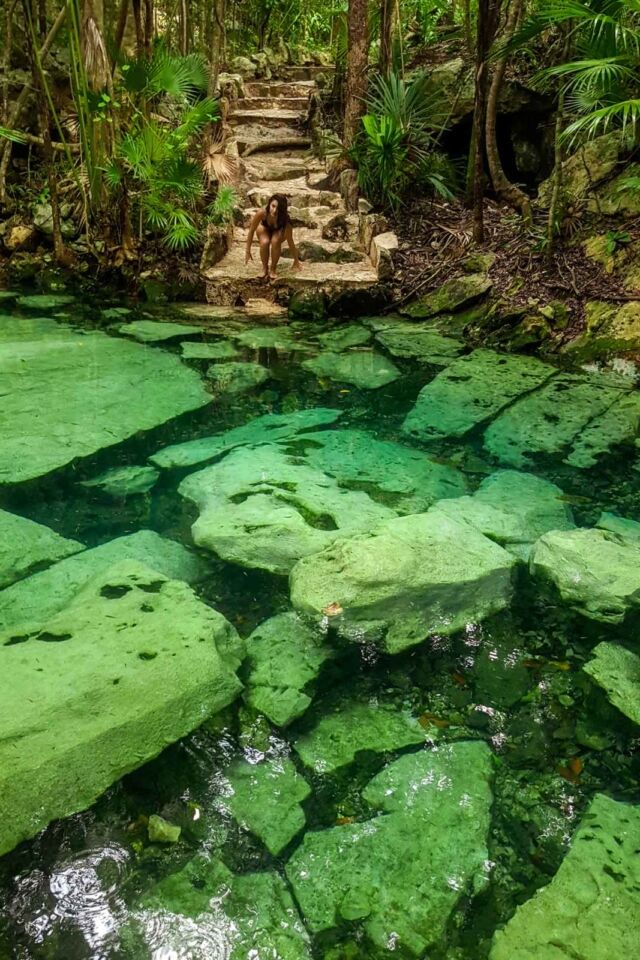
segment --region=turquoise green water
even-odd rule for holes
[[[148,911],[146,898],[156,885],[200,854],[220,859],[234,875],[268,871],[280,876],[302,839],[298,834],[277,857],[219,808],[225,770],[234,759],[292,759],[312,787],[303,804],[307,832],[362,821],[370,815],[362,798],[363,787],[392,757],[423,748],[409,745],[391,753],[364,752],[333,776],[305,771],[291,745],[324,717],[356,700],[411,712],[418,719],[430,745],[482,740],[496,758],[488,842],[487,883],[474,897],[464,892],[436,944],[426,955],[431,960],[478,960],[488,957],[494,930],[557,871],[586,805],[596,792],[637,803],[640,773],[638,728],[612,708],[581,670],[594,644],[605,638],[634,642],[637,622],[614,628],[578,617],[521,572],[508,610],[450,637],[435,637],[393,658],[365,644],[323,667],[309,711],[283,731],[238,701],[216,721],[166,750],[162,755],[111,787],[93,808],[57,823],[0,860],[0,957],[72,960],[222,960],[231,956],[234,933],[218,907],[190,921],[167,909]],[[437,367],[394,358],[402,376],[377,390],[364,390],[316,376],[299,366],[307,354],[262,348],[242,352],[239,359],[256,360],[268,368],[271,379],[246,395],[229,397],[31,483],[1,488],[0,505],[92,546],[146,528],[189,545],[197,510],[176,492],[185,471],[168,471],[148,494],[113,499],[77,484],[109,467],[142,463],[160,447],[224,431],[264,414],[320,406],[343,410],[337,429],[365,429],[378,438],[404,442],[399,429],[421,388],[438,373]],[[603,510],[640,520],[640,478],[632,450],[617,451],[595,470],[578,472],[555,460],[537,463],[534,473],[561,486],[579,525],[593,525]],[[203,551],[210,572],[196,592],[225,615],[245,637],[266,618],[290,609],[287,578],[231,565]],[[328,960],[374,957],[360,919],[345,920],[338,930],[312,936],[307,955]],[[463,470],[473,490],[493,469],[477,435],[429,446],[432,455]],[[155,813],[182,827],[181,842],[168,848],[148,842],[145,818]],[[82,327],[106,327],[96,302],[72,306],[71,320]],[[283,960],[304,954],[267,952],[258,945],[232,955],[253,960]],[[262,904],[247,900],[243,908],[248,916]],[[180,347],[166,344],[148,349],[178,352]],[[190,362],[204,374],[206,361]]]

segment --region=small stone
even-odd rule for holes
[[[181,827],[172,824],[156,814],[149,816],[148,825],[148,835],[150,842],[155,843],[172,844],[178,842],[181,832]]]
[[[269,370],[258,364],[237,362],[230,362],[213,365],[209,367],[206,373],[207,379],[211,381],[216,392],[223,394],[235,394],[247,392],[257,387],[270,378]]]

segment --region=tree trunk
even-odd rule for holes
[[[368,81],[367,74],[369,42],[368,15],[368,0],[349,0],[348,21],[348,46],[346,76],[346,90],[344,124],[344,144],[347,149],[352,146],[361,127],[361,118],[365,112]]]
[[[136,44],[136,57],[140,58],[143,57],[145,49],[145,34],[143,26],[143,21],[141,4],[141,0],[132,0],[132,9],[135,26]]]
[[[129,12],[129,0],[121,0],[114,39],[113,54],[112,73],[115,68],[118,58],[122,48]]]
[[[187,56],[189,49],[189,21],[187,0],[180,0],[179,12],[180,34],[180,51],[183,56]]]
[[[225,24],[226,4],[225,0],[212,0],[212,22],[210,56],[210,70],[208,94],[211,98],[215,95],[217,87],[218,78],[224,55],[225,39]]]
[[[497,58],[488,96],[486,123],[486,150],[489,169],[494,188],[498,196],[521,214],[528,225],[532,223],[532,211],[530,199],[521,189],[510,181],[505,174],[499,154],[496,131],[496,125],[499,99],[506,68],[506,55]],[[508,16],[501,42],[506,43],[512,39],[521,17],[523,0],[511,0]]]
[[[145,25],[144,40],[144,47],[146,56],[150,55],[155,34],[154,13],[153,0],[145,0],[145,14],[144,21]]]
[[[546,256],[549,261],[552,257],[555,245],[559,216],[561,194],[563,183],[563,172],[562,168],[563,154],[561,137],[564,119],[564,90],[560,89],[555,127],[553,186],[547,221],[547,231]]]
[[[391,68],[392,62],[392,32],[394,5],[394,0],[381,0],[380,15],[380,46],[379,69],[380,73],[383,77],[387,76]]]
[[[484,163],[488,84],[488,57],[497,24],[499,0],[479,0],[476,43],[475,98],[473,126],[473,238],[476,243],[484,242]]]
[[[471,11],[470,0],[463,0],[463,27],[465,42],[469,56],[472,57],[474,52],[471,16]]]
[[[0,104],[0,122],[6,126],[8,118],[8,98],[9,84],[8,75],[11,68],[11,60],[13,41],[13,22],[14,12],[17,4],[17,0],[9,0],[4,11],[5,17],[4,47],[3,52],[2,68],[1,71],[4,77],[2,85],[2,96]]]

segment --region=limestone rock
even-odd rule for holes
[[[401,314],[417,319],[426,319],[441,314],[456,312],[476,302],[488,293],[492,286],[491,280],[484,273],[465,275],[448,281],[437,290],[421,298],[414,303],[400,310]]]
[[[640,726],[640,656],[620,645],[602,641],[593,651],[593,657],[584,667],[585,672],[605,691],[609,700],[626,716]]]
[[[466,483],[462,474],[451,466],[435,462],[422,452],[395,442],[379,440],[364,431],[344,429],[321,431],[296,437],[289,448],[293,454],[303,451],[309,465],[334,477],[341,486],[367,489],[371,495],[393,507],[399,514],[420,513],[439,500],[463,495],[466,491]]]
[[[39,567],[42,567],[85,549],[84,544],[63,537],[47,527],[21,516],[0,509],[0,588],[5,587],[27,576]]]
[[[341,353],[325,352],[316,357],[301,363],[304,368],[314,373],[319,377],[325,377],[340,382],[350,383],[361,389],[377,389],[395,380],[400,376],[400,372],[394,364],[384,356],[371,351],[359,351],[357,352]]]
[[[295,742],[294,748],[307,768],[321,774],[331,774],[339,769],[352,763],[360,752],[365,751],[381,754],[424,743],[426,738],[425,730],[410,713],[376,701],[364,702],[352,702],[339,706],[331,713],[323,715],[313,729]]]
[[[603,512],[600,517],[596,525],[600,529],[606,530],[615,534],[618,538],[624,542],[628,542],[634,545],[640,546],[640,522],[626,518],[607,512]]]
[[[386,632],[382,645],[387,652],[395,653],[420,643],[429,635],[454,633],[470,622],[477,622],[505,607],[511,598],[511,571],[515,561],[511,555],[470,526],[435,511],[384,521],[373,532],[339,539],[320,553],[304,558],[294,566],[290,577],[291,599],[295,609],[318,616],[334,603],[343,610],[335,620],[358,640],[358,630],[376,623]]]
[[[389,281],[393,276],[395,271],[393,258],[393,254],[397,251],[399,244],[397,236],[395,233],[388,231],[373,237],[370,249],[370,256],[374,267],[378,273],[378,279],[381,281]]]
[[[566,160],[562,163],[562,179],[564,192],[568,201],[577,201],[586,197],[591,189],[610,175],[617,168],[620,157],[632,147],[632,134],[619,131],[613,131],[595,139],[587,141]],[[553,192],[554,174],[541,184],[538,191],[538,201],[544,208],[550,205]]]
[[[199,342],[186,341],[180,344],[183,359],[201,359],[205,360],[222,359],[229,359],[237,356],[239,351],[230,341]]]
[[[222,810],[230,812],[239,823],[262,840],[271,854],[277,857],[291,841],[305,827],[305,815],[300,804],[311,794],[311,789],[303,777],[298,774],[292,761],[284,758],[279,758],[255,763],[244,760],[235,761],[224,771],[222,793],[219,804]]]
[[[81,481],[80,485],[89,489],[96,489],[110,497],[118,498],[147,493],[154,487],[160,475],[158,470],[150,466],[125,466],[111,469],[96,477],[86,481]]]
[[[33,250],[37,244],[38,240],[38,235],[37,230],[33,224],[17,223],[14,222],[8,226],[2,238],[5,249],[10,253]]]
[[[112,783],[161,752],[169,744],[181,738],[234,699],[242,686],[216,650],[216,639],[231,628],[223,616],[201,602],[185,583],[169,580],[156,571],[133,561],[111,567],[86,585],[67,607],[25,634],[4,633],[0,639],[1,672],[12,679],[0,706],[0,855],[35,834],[50,821],[87,808]]]
[[[179,487],[180,494],[197,504],[201,515],[191,529],[195,542],[230,562],[285,575],[299,558],[319,551],[342,533],[365,529],[394,514],[392,510],[375,503],[365,493],[343,490],[328,476],[288,456],[277,446],[265,445],[260,447],[243,447],[230,453],[221,462],[187,477]]]
[[[322,320],[326,316],[327,308],[326,298],[322,292],[318,292],[305,290],[298,290],[293,292],[289,302],[288,310],[290,319],[296,319],[316,321]]]
[[[349,324],[321,334],[317,338],[324,349],[335,353],[368,344],[371,339],[371,332],[359,324]]]
[[[51,320],[17,321],[0,325],[0,361],[2,368],[3,413],[5,425],[0,453],[0,483],[15,483],[44,475],[69,463],[77,457],[87,456],[140,432],[157,426],[183,413],[200,408],[211,401],[196,373],[171,354],[97,332],[79,334]]]
[[[490,752],[485,744],[461,742],[401,757],[370,782],[363,795],[371,806],[380,810],[381,815],[367,821],[307,834],[285,869],[311,933],[340,929],[345,920],[359,920],[375,956],[387,954],[391,945],[403,955],[421,956],[439,941],[459,901],[480,892],[487,884],[487,838],[490,822],[492,765]]]
[[[235,394],[247,392],[264,383],[270,376],[269,371],[259,364],[238,362],[228,362],[209,366],[206,373],[207,379],[212,382],[215,392],[221,394]]]
[[[148,835],[150,842],[172,844],[178,842],[181,832],[181,827],[172,824],[156,814],[149,816],[148,829]]]
[[[486,349],[480,349],[453,362],[422,389],[414,407],[405,420],[402,429],[405,434],[426,441],[448,436],[460,437],[476,426],[493,417],[519,397],[537,388],[554,375],[554,369],[533,358],[502,355]]]
[[[531,557],[531,571],[536,577],[553,582],[565,603],[590,619],[611,623],[621,623],[629,610],[640,606],[640,545],[624,540],[609,531],[597,529],[581,529],[570,531],[546,533],[535,545]]]
[[[143,319],[124,323],[118,327],[119,332],[143,343],[150,343],[161,342],[204,332],[201,326],[192,326],[184,324],[165,321],[161,322]]]
[[[162,469],[184,468],[201,464],[213,459],[222,453],[240,446],[274,441],[287,437],[291,437],[315,427],[333,423],[341,416],[341,411],[335,409],[318,407],[296,411],[288,414],[267,414],[253,419],[241,426],[212,436],[165,447],[151,457],[151,462]]]
[[[43,202],[35,205],[33,216],[33,224],[40,233],[50,237],[53,235],[53,211],[51,203],[47,202]],[[64,239],[71,239],[78,235],[79,229],[77,225],[67,218],[61,216],[60,227],[61,234]]]
[[[395,325],[389,326],[377,332],[375,338],[386,350],[394,356],[415,359],[422,363],[440,367],[445,367],[451,364],[465,349],[465,344],[460,340],[444,336],[431,329],[422,329],[413,323],[403,323],[399,322]]]
[[[608,356],[612,353],[627,352],[636,352],[640,347],[640,301],[631,301],[621,306],[600,301],[590,301],[585,306],[586,326],[584,332],[566,345],[563,352],[576,359],[585,360]]]
[[[586,469],[596,465],[601,457],[608,453],[617,445],[630,444],[638,434],[640,427],[640,395],[635,391],[619,398],[601,414],[588,423],[574,442],[565,462],[574,467],[581,469]]]
[[[580,435],[583,429],[594,430],[594,420],[602,415],[631,388],[631,384],[623,385],[604,376],[592,375],[559,374],[539,390],[521,399],[501,414],[485,431],[484,448],[501,463],[517,467],[525,467],[535,462],[535,456],[570,454],[575,441],[580,446]]]
[[[247,659],[249,674],[244,693],[245,700],[275,724],[283,727],[303,714],[311,703],[310,688],[325,662],[334,656],[334,651],[325,644],[323,635],[319,629],[308,625],[294,612],[287,612],[271,618],[256,628],[247,640]]]
[[[151,567],[167,577],[192,582],[202,579],[206,569],[205,565],[181,544],[162,538],[155,532],[144,530],[108,542],[74,556],[66,557],[50,567],[0,591],[0,629],[31,622],[39,623],[52,616],[66,606],[88,581],[101,574],[116,562],[134,560]]]
[[[568,957],[578,957],[590,960],[610,960],[614,957],[632,957],[636,953],[640,932],[638,894],[640,883],[640,863],[637,852],[640,829],[640,808],[619,802],[598,793],[591,802],[573,839],[571,848],[552,881],[516,910],[515,916],[495,936],[489,960],[564,960]]]

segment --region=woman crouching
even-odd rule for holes
[[[277,266],[281,255],[282,242],[286,241],[293,257],[293,270],[297,271],[301,269],[297,248],[294,243],[292,225],[288,212],[288,204],[287,197],[282,194],[274,194],[269,200],[265,208],[258,209],[251,222],[246,243],[245,264],[253,260],[252,251],[253,234],[257,234],[260,246],[260,256],[263,268],[262,279],[276,279]]]

